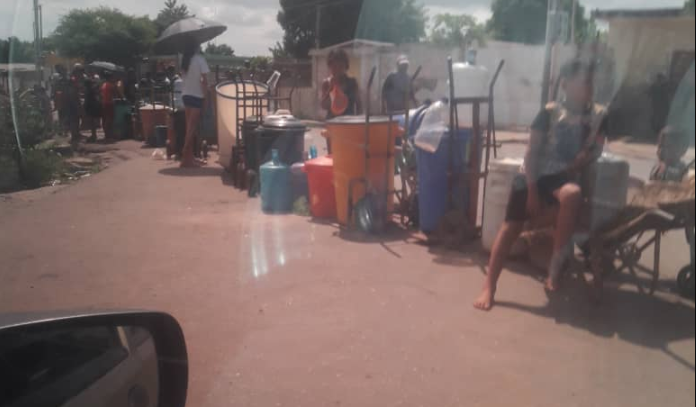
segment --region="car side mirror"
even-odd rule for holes
[[[167,313],[132,311],[127,312],[78,313],[56,315],[28,314],[0,315],[0,407],[184,407],[186,403],[188,380],[188,358],[183,331],[177,321]]]

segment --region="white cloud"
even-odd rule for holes
[[[190,9],[199,16],[214,19],[228,25],[228,30],[216,42],[227,43],[240,55],[268,54],[268,48],[282,39],[282,31],[275,19],[280,6],[278,0],[185,0]],[[154,18],[165,0],[119,0],[115,2],[102,0],[38,0],[43,6],[44,34],[50,33],[57,25],[61,16],[73,8],[96,7],[102,6],[116,7],[127,13],[138,15],[147,15]],[[31,40],[33,19],[32,0],[0,0],[0,37],[5,38],[12,35]],[[442,12],[473,14],[481,21],[489,17],[491,0],[421,0],[423,4],[430,9],[430,16]],[[684,0],[579,0],[589,10],[597,8],[622,8],[679,7],[683,5]]]

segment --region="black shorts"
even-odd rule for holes
[[[519,174],[513,182],[512,191],[508,203],[506,213],[506,222],[524,222],[530,219],[526,207],[529,190],[527,184],[527,179],[525,175]],[[556,175],[543,176],[538,179],[537,184],[538,194],[542,203],[553,206],[560,204],[554,195],[554,193],[568,183],[576,183],[571,177],[565,174],[554,174]]]

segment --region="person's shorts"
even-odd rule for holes
[[[526,175],[520,174],[514,179],[511,193],[506,212],[506,222],[524,222],[530,219],[526,208],[529,190],[528,189]],[[554,174],[556,175],[542,176],[537,182],[537,186],[539,198],[543,204],[554,206],[560,204],[554,195],[554,193],[565,185],[576,182],[571,177],[565,174]]]
[[[185,107],[190,108],[194,108],[201,109],[203,106],[203,99],[195,96],[188,95],[184,95],[182,98],[183,103]]]

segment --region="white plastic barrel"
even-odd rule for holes
[[[466,63],[453,63],[453,73],[455,93],[455,97],[460,98],[489,98],[490,74],[487,68],[483,66]],[[473,126],[472,109],[470,105],[462,105],[458,110],[459,126],[469,128]],[[488,104],[482,104],[481,107],[480,117],[482,125],[488,121]]]
[[[590,229],[594,230],[615,216],[620,210],[626,206],[629,186],[630,168],[628,161],[620,157],[605,153],[596,163],[591,166],[588,175],[586,190],[586,194],[589,200],[590,206]]]
[[[268,94],[268,86],[262,83],[247,81],[238,82],[232,81],[220,83],[216,88],[216,108],[219,155],[219,162],[225,169],[230,169],[232,162],[232,149],[236,144],[239,121],[245,118],[260,114],[264,115],[268,114],[265,110],[261,111],[262,96]],[[249,105],[243,109],[238,109],[242,104]]]
[[[523,159],[514,159],[506,158],[491,161],[489,167],[489,173],[486,182],[486,195],[484,203],[485,212],[484,212],[482,236],[482,243],[485,250],[490,251],[492,247],[499,229],[504,222],[505,218],[507,205],[510,195],[514,178],[520,173],[523,163]]]
[[[453,66],[453,74],[455,86],[455,96],[460,98],[483,97],[489,97],[489,92],[490,79],[488,69],[483,66],[477,65],[472,65],[468,63],[455,63]]]

